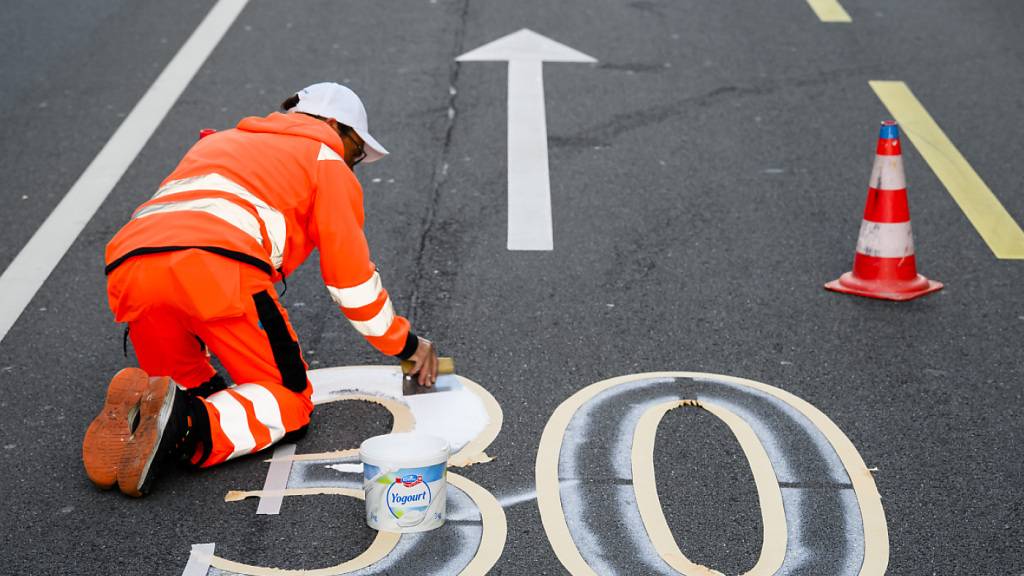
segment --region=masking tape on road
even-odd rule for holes
[[[238,502],[253,497],[257,497],[261,498],[268,497],[301,496],[324,495],[336,495],[347,496],[360,499],[364,499],[364,493],[362,489],[358,489],[338,487],[313,487],[309,488],[298,488],[274,490],[263,490],[243,491],[233,490],[228,492],[224,498],[224,502]]]
[[[285,443],[277,446],[274,452],[274,459],[270,465],[264,485],[264,491],[270,491],[286,489],[292,468],[292,461],[283,459],[294,455],[296,447],[295,443]],[[279,513],[283,501],[281,497],[261,497],[256,513],[258,515],[274,515]]]
[[[485,576],[501,557],[507,537],[507,523],[505,514],[503,509],[494,496],[488,491],[464,477],[448,471],[447,481],[467,494],[473,501],[480,512],[483,526],[481,540],[476,554],[467,566],[460,572],[458,576]]]
[[[481,540],[474,556],[461,572],[459,576],[482,576],[488,573],[501,556],[507,537],[507,525],[504,510],[492,494],[466,478],[449,471],[447,475],[448,483],[466,493],[480,512],[482,524]],[[302,576],[323,576],[344,574],[364,568],[383,559],[395,549],[400,534],[378,533],[370,548],[352,560],[332,567],[314,570],[290,570],[252,566],[212,556],[210,566],[253,576],[289,575]],[[471,380],[458,377],[464,387],[480,399],[488,418],[487,425],[468,443],[450,459],[449,466],[465,466],[492,460],[484,451],[499,433],[503,422],[503,412],[491,394]],[[319,487],[292,489],[269,489],[272,483],[269,478],[263,491],[229,491],[225,497],[225,502],[236,502],[252,497],[259,497],[261,502],[279,500],[286,496],[338,495],[364,499],[363,490],[338,487]],[[392,432],[408,432],[415,428],[416,420],[409,406],[397,398],[371,394],[339,394],[323,400],[317,404],[349,400],[373,402],[384,406],[393,416]],[[272,467],[297,461],[315,461],[359,457],[358,448],[339,451],[297,455],[275,452],[274,457],[268,460]]]
[[[450,472],[447,475],[447,482],[467,494],[480,511],[482,523],[482,535],[476,554],[466,567],[460,572],[458,576],[483,576],[491,570],[501,556],[507,537],[507,524],[505,514],[501,506],[491,493],[463,476]],[[379,532],[369,549],[350,561],[328,568],[309,570],[291,570],[253,566],[231,561],[215,556],[210,556],[210,566],[252,576],[336,576],[359,570],[379,561],[392,552],[401,534],[384,532]],[[338,495],[364,499],[363,489],[335,487],[316,487],[312,488],[268,491],[230,491],[225,497],[225,502],[236,502],[252,497],[280,497],[293,496]]]
[[[400,533],[378,532],[370,547],[357,557],[332,567],[306,570],[300,569],[285,569],[254,566],[224,559],[212,555],[210,565],[216,568],[250,576],[336,576],[362,569],[379,561],[392,552],[398,543]],[[362,500],[364,497],[362,489],[355,489],[331,487],[305,489],[288,489],[266,493],[262,491],[230,491],[224,501],[234,502],[250,497],[279,496],[305,496],[323,494],[348,496]]]
[[[871,473],[853,444],[827,416],[808,402],[786,391],[755,381],[708,373],[686,372],[655,372],[618,377],[592,384],[578,391],[558,406],[545,426],[538,450],[536,466],[537,499],[543,525],[558,559],[573,576],[597,576],[581,555],[568,528],[561,502],[558,464],[561,447],[567,427],[573,416],[581,406],[602,392],[623,384],[640,380],[661,378],[716,382],[753,389],[770,395],[788,404],[813,423],[830,443],[841,461],[853,485],[863,523],[864,537],[864,557],[859,574],[863,576],[878,576],[885,573],[888,564],[889,550],[888,532],[881,500]]]
[[[788,404],[800,412],[814,424],[830,443],[842,462],[851,481],[862,517],[864,534],[864,557],[859,576],[880,576],[886,573],[889,556],[889,535],[880,496],[871,473],[854,445],[834,422],[810,403],[787,391],[758,382],[739,378],[706,374],[693,374],[694,379],[710,378],[752,388],[769,394]]]
[[[190,555],[182,576],[207,576],[210,567],[210,563],[215,549],[215,543],[206,543],[202,544],[196,544],[192,545]]]
[[[384,407],[392,414],[393,422],[391,433],[410,432],[415,428],[415,419],[408,406],[394,399],[381,396],[357,394],[345,394],[332,397],[321,403],[327,403],[345,401],[364,401],[378,404]],[[272,463],[282,461],[314,461],[345,458],[359,455],[358,447],[346,450],[316,453],[302,454],[279,457],[275,456],[265,461]]]
[[[543,526],[554,551],[560,562],[574,576],[598,576],[585,561],[576,546],[566,523],[561,501],[558,471],[558,460],[565,431],[572,417],[581,406],[598,394],[621,383],[627,382],[630,377],[602,381],[588,386],[572,395],[556,408],[545,427],[539,445],[535,472],[537,492],[537,501]]]
[[[740,417],[726,409],[711,403],[693,400],[663,402],[650,408],[640,417],[635,430],[631,455],[633,484],[638,509],[651,541],[661,558],[674,569],[687,576],[722,576],[722,573],[692,562],[680,550],[667,523],[658,494],[654,464],[654,451],[657,428],[666,413],[678,407],[689,406],[702,408],[719,418],[730,428],[744,452],[750,465],[758,492],[763,527],[762,550],[757,564],[746,575],[751,576],[768,576],[776,573],[781,567],[785,558],[787,531],[781,491],[771,462],[763,446],[749,425]]]
[[[381,396],[366,394],[343,394],[332,397],[323,403],[329,403],[343,401],[361,401],[379,404],[387,409],[393,415],[393,423],[391,433],[395,433],[408,432],[413,430],[415,426],[415,419],[407,405],[397,400],[390,398]]]

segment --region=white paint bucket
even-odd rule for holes
[[[370,527],[380,531],[406,533],[427,531],[444,525],[446,505],[446,467],[449,454],[449,446],[446,440],[433,436],[411,433],[397,433],[373,437],[364,441],[360,447],[360,457],[363,464],[366,520]]]

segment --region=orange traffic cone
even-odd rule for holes
[[[881,127],[862,224],[860,230],[852,271],[844,274],[838,279],[824,285],[827,290],[875,298],[901,301],[915,298],[942,288],[942,284],[928,279],[917,273],[915,256],[898,128],[896,121],[884,121]]]

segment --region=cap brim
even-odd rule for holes
[[[366,156],[363,162],[370,163],[374,162],[388,155],[389,153],[376,139],[367,132],[356,129],[356,131],[362,139],[364,143],[364,151]]]

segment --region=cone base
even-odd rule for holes
[[[931,280],[919,274],[911,281],[866,281],[855,276],[851,272],[847,272],[838,279],[824,285],[825,288],[832,291],[866,297],[896,301],[907,301],[942,289],[944,285],[940,282]]]

